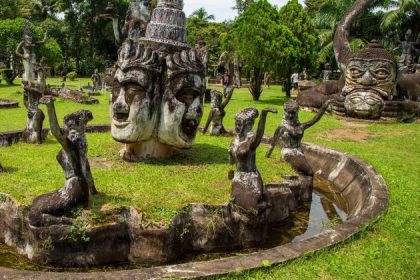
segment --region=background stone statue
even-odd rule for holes
[[[408,29],[405,35],[405,40],[400,42],[400,47],[402,51],[399,62],[399,71],[402,73],[411,73],[415,71],[414,62],[415,56],[418,51],[416,45],[419,44],[412,40],[412,30]]]
[[[299,104],[295,101],[289,101],[284,104],[284,112],[282,124],[281,126],[277,128],[274,135],[269,149],[266,154],[266,157],[270,157],[277,143],[278,139],[281,139],[283,144],[282,157],[298,174],[301,186],[301,192],[300,196],[303,201],[310,201],[312,197],[313,183],[313,171],[305,157],[301,142],[304,135],[305,130],[309,128],[319,121],[326,111],[332,100],[328,100],[322,107],[314,118],[308,122],[302,123],[299,122]]]
[[[44,115],[42,111],[38,108],[39,100],[45,90],[42,84],[38,85],[38,87],[35,91],[36,85],[32,83],[35,81],[35,69],[37,65],[35,49],[36,47],[45,43],[47,39],[47,34],[46,32],[43,41],[34,41],[32,29],[31,31],[29,20],[28,19],[25,23],[23,39],[17,47],[16,54],[23,59],[22,60],[24,67],[23,81],[24,85],[24,103],[27,110],[27,120],[25,129],[22,138],[24,142],[31,143],[42,143],[42,130]]]
[[[323,76],[323,81],[329,81],[331,78],[332,71],[331,66],[329,63],[327,63],[324,65]]]
[[[227,133],[223,125],[223,120],[226,114],[224,109],[230,101],[234,91],[234,87],[229,87],[227,91],[227,96],[222,103],[222,93],[216,90],[211,90],[211,109],[207,121],[203,130],[203,135],[210,129],[210,135],[218,136],[223,135]]]
[[[54,105],[54,98],[46,96],[39,101],[47,106],[50,124],[51,132],[60,144],[62,148],[57,156],[57,160],[63,169],[66,180],[64,187],[57,191],[40,196],[35,198],[29,209],[28,217],[29,221],[32,226],[47,226],[53,224],[70,223],[69,219],[62,216],[70,213],[72,209],[80,205],[88,208],[90,191],[93,195],[97,193],[87,157],[88,147],[85,132],[87,123],[93,119],[92,112],[85,110],[81,110],[65,116],[63,129],[59,126]]]
[[[235,199],[235,203],[246,211],[249,212],[257,211],[260,202],[262,202],[263,194],[263,182],[260,174],[257,168],[256,161],[256,150],[260,144],[264,134],[266,119],[268,112],[277,113],[277,110],[269,108],[263,109],[256,133],[252,131],[255,120],[259,114],[255,108],[248,108],[239,112],[235,118],[235,131],[237,135],[231,143],[229,150],[229,161],[231,165],[236,164],[237,171],[234,175],[232,170],[228,176],[232,179],[232,187],[231,196]]]
[[[150,0],[130,0],[130,2],[126,17],[124,26],[120,29],[119,20],[113,5],[112,2],[108,2],[108,5],[105,12],[102,16],[103,17],[112,19],[114,34],[115,38],[118,45],[122,44],[125,40],[130,39],[134,41],[144,35],[145,30],[147,25],[150,20],[152,9]]]
[[[92,74],[91,78],[93,85],[93,90],[96,91],[100,89],[102,87],[101,78],[98,72],[98,69],[95,69],[94,73]]]
[[[22,140],[27,143],[34,144],[41,144],[43,140],[42,134],[43,124],[45,117],[44,113],[39,108],[39,100],[42,95],[42,90],[39,85],[33,82],[27,81],[23,81],[24,91],[24,104],[26,108],[27,112],[27,117],[26,126],[23,132],[22,136]]]
[[[39,64],[37,64],[37,71],[38,77],[37,81],[40,89],[41,91],[41,95],[44,95],[47,87],[46,78],[47,78],[46,59],[45,57],[42,57]]]

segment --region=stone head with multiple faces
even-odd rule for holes
[[[139,161],[150,158],[159,159],[168,157],[174,149],[187,149],[192,147],[203,113],[203,98],[205,83],[205,65],[197,51],[186,44],[185,15],[182,11],[183,0],[161,0],[153,12],[151,20],[147,26],[145,37],[135,39],[127,38],[120,49],[113,85],[111,108],[111,132],[114,139],[119,142],[126,144],[121,154],[124,159],[130,161]]]

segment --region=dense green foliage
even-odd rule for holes
[[[237,54],[240,60],[248,70],[252,72],[250,90],[254,100],[258,100],[262,92],[262,85],[263,75],[266,71],[270,72],[279,80],[284,83],[287,96],[290,96],[290,76],[295,71],[302,71],[305,67],[309,69],[312,68],[316,61],[316,53],[317,43],[316,32],[309,17],[297,0],[291,1],[279,11],[265,0],[261,0],[251,5],[233,24],[224,40],[225,48]]]
[[[292,0],[280,9],[280,23],[286,26],[292,31],[294,36],[299,42],[297,46],[294,46],[294,51],[296,56],[293,63],[292,56],[288,55],[284,59],[286,63],[282,62],[278,72],[285,87],[286,95],[290,97],[291,86],[291,82],[290,78],[294,70],[296,71],[302,72],[304,68],[311,71],[317,68],[317,63],[318,51],[317,53],[318,43],[317,32],[310,17],[297,0]]]

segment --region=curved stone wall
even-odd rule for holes
[[[177,278],[194,278],[210,276],[224,275],[240,271],[260,268],[263,260],[268,260],[270,264],[276,265],[301,256],[306,253],[316,251],[342,242],[349,238],[365,226],[375,221],[385,213],[388,206],[388,193],[386,185],[381,175],[370,165],[353,156],[311,144],[305,144],[305,151],[307,158],[317,175],[334,183],[334,191],[341,194],[347,201],[349,212],[349,216],[347,221],[315,236],[299,242],[293,243],[246,255],[225,258],[203,262],[197,262],[124,271],[81,273],[68,273],[21,271],[4,268],[0,268],[0,274],[11,279],[105,279],[144,279],[168,277]]]

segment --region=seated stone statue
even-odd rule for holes
[[[300,196],[303,201],[310,201],[312,196],[313,182],[313,171],[306,159],[302,147],[301,141],[304,135],[304,131],[318,122],[326,111],[329,105],[332,101],[328,100],[321,108],[317,114],[312,120],[302,124],[299,121],[298,112],[299,114],[299,104],[295,101],[290,101],[284,104],[284,113],[282,125],[276,129],[270,148],[266,154],[266,157],[270,157],[275,146],[279,138],[281,138],[283,145],[282,156],[285,161],[289,163],[294,170],[298,173],[301,186],[301,192]]]
[[[235,199],[235,203],[244,210],[248,212],[258,211],[259,205],[263,198],[263,182],[256,165],[256,150],[260,144],[264,133],[267,114],[271,112],[276,114],[278,110],[267,108],[263,110],[259,122],[256,134],[252,131],[255,120],[259,114],[255,108],[248,108],[239,112],[235,118],[235,131],[237,135],[230,145],[229,152],[229,161],[231,165],[236,164],[237,171],[234,177],[232,170],[229,174],[230,180],[233,176],[232,187],[231,196]]]
[[[81,110],[65,116],[63,128],[60,128],[58,123],[54,105],[54,98],[46,96],[39,101],[47,106],[50,123],[51,132],[58,141],[62,147],[57,156],[57,160],[63,169],[66,180],[64,187],[57,191],[40,196],[35,199],[30,207],[28,216],[31,226],[47,226],[53,224],[68,223],[72,221],[67,218],[62,217],[79,205],[84,207],[88,207],[90,191],[93,195],[97,193],[87,157],[87,152],[88,148],[85,133],[86,124],[93,119],[92,112],[85,110]]]
[[[226,114],[224,109],[230,101],[235,87],[229,87],[227,91],[227,95],[224,101],[222,103],[222,93],[216,90],[211,90],[211,110],[208,117],[206,124],[203,130],[203,134],[205,134],[209,128],[210,131],[210,135],[217,135],[215,136],[225,135],[227,132],[223,125],[223,119]]]

